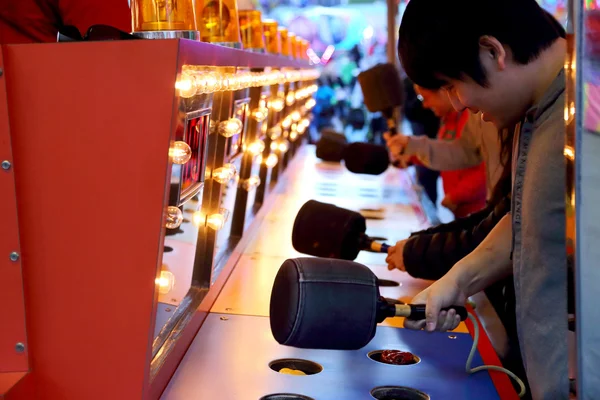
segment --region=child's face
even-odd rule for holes
[[[441,118],[445,116],[453,110],[452,104],[448,96],[444,90],[432,90],[423,88],[415,85],[415,92],[422,97],[422,101],[423,107],[427,108],[433,111],[436,116]]]

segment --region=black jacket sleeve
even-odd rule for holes
[[[510,210],[510,196],[506,196],[494,204],[490,205],[484,209],[467,217],[423,231],[413,233],[406,243],[403,250],[403,259],[406,270],[411,276],[422,279],[437,280],[447,273],[454,264],[474,250],[494,227]]]

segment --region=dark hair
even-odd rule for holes
[[[564,36],[564,30],[556,20],[539,6],[535,0],[411,0],[405,10],[399,31],[398,52],[402,64],[408,76],[420,86],[433,89],[438,89],[447,83],[441,78],[463,79],[466,75],[482,86],[486,86],[487,80],[479,58],[479,39],[483,36],[491,36],[510,48],[514,62],[525,65],[535,59],[557,39]]]

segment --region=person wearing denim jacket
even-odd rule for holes
[[[463,0],[456,2],[441,0],[411,0],[405,11],[400,29],[398,45],[400,58],[407,75],[418,85],[431,88],[445,88],[456,110],[470,109],[473,113],[482,112],[482,118],[503,129],[517,124],[512,155],[512,211],[501,220],[475,250],[455,264],[448,273],[414,298],[411,302],[426,304],[426,320],[404,322],[407,328],[445,331],[457,327],[460,320],[453,309],[446,312],[440,308],[464,304],[467,298],[512,273],[515,287],[517,328],[521,352],[533,400],[565,400],[569,398],[567,291],[568,272],[565,231],[565,192],[566,176],[564,156],[564,76],[562,71],[566,54],[565,30],[533,0]]]

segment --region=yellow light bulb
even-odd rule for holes
[[[166,228],[170,229],[174,229],[178,228],[181,224],[183,220],[183,214],[181,210],[177,207],[173,206],[169,206],[166,211],[166,220],[165,224]]]
[[[220,122],[219,125],[218,130],[221,135],[228,138],[240,133],[242,131],[243,125],[242,121],[237,118],[228,118],[230,119]]]
[[[195,77],[191,74],[183,73],[180,77],[176,82],[175,86],[179,93],[180,97],[188,98],[192,97],[196,94],[197,88],[196,81]]]
[[[278,142],[274,141],[272,143],[271,141],[270,148],[273,152],[274,151],[278,150],[279,146]]]
[[[294,111],[291,115],[292,120],[295,122],[299,121],[301,118],[300,112],[298,111]]]
[[[296,129],[299,134],[301,134],[305,132],[306,128],[307,127],[303,124],[298,124],[297,128]]]
[[[265,148],[265,144],[261,139],[257,139],[252,143],[248,146],[247,151],[251,154],[255,156],[259,155],[263,152]]]
[[[267,158],[265,161],[265,165],[270,168],[272,168],[276,166],[278,162],[278,158],[276,154],[271,153]]]
[[[223,215],[217,213],[215,214],[211,214],[207,219],[207,226],[215,230],[219,230],[223,227],[225,223]]]
[[[269,108],[270,108],[276,112],[278,112],[282,111],[285,105],[284,100],[280,98],[276,98],[269,101]]]
[[[316,104],[316,100],[312,98],[309,98],[305,104],[305,107],[309,110],[313,108]]]
[[[306,129],[310,124],[310,120],[308,118],[304,118],[300,121],[300,125],[303,125]]]
[[[175,283],[175,279],[174,275],[170,271],[162,270],[159,277],[155,279],[155,283],[158,288],[160,294],[168,294],[172,289]]]
[[[288,141],[284,139],[278,143],[278,150],[282,153],[283,153],[287,152],[289,148],[289,143],[287,142]]]
[[[192,214],[192,222],[194,226],[199,227],[204,225],[205,221],[205,216],[201,211],[197,211]]]
[[[176,141],[173,145],[169,150],[169,155],[173,163],[181,165],[187,163],[191,159],[192,153],[190,146],[186,143],[182,141]]]
[[[281,126],[286,129],[290,127],[292,123],[292,120],[290,116],[288,116],[281,122]]]
[[[242,186],[244,190],[249,191],[259,186],[261,182],[261,181],[260,177],[254,175],[242,182]]]
[[[289,106],[293,105],[295,101],[295,96],[294,92],[289,92],[287,96],[286,97],[286,104]]]
[[[289,137],[292,142],[296,140],[297,136],[298,135],[296,131],[292,131],[292,133],[291,131]]]
[[[221,184],[225,184],[229,182],[233,178],[237,172],[235,168],[232,164],[225,164],[225,165],[214,170],[212,174],[213,179],[217,182]]]
[[[252,111],[252,117],[258,122],[262,122],[267,118],[268,114],[268,109],[264,107],[260,107]]]
[[[274,140],[280,137],[282,133],[282,131],[281,127],[277,126],[275,126],[269,130],[269,137],[273,140]]]

